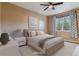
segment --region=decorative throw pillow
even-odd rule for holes
[[[9,36],[8,33],[2,33],[1,36],[0,41],[2,44],[3,45],[7,44],[9,40]]]
[[[29,31],[29,37],[37,36],[36,35],[36,31]]]

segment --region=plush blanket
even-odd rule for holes
[[[54,38],[53,35],[52,37],[48,37],[39,41],[39,47],[43,49],[43,47],[46,41],[50,40],[50,39]]]

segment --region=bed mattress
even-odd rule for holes
[[[37,49],[41,51],[43,51],[44,50],[45,52],[45,49],[49,48],[54,45],[63,41],[64,41],[62,37],[56,37],[49,40],[45,42],[44,47],[42,50],[39,46],[39,41],[46,38],[54,36],[52,35],[45,34],[43,35],[31,37],[28,38],[28,44]]]

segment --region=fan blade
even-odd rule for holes
[[[63,2],[61,2],[53,4],[53,6],[63,4]]]
[[[47,2],[51,5],[52,5],[52,2]]]
[[[44,11],[48,9],[50,7],[46,7],[44,10]]]
[[[41,4],[39,5],[46,6],[50,6],[47,4]]]

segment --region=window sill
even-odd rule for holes
[[[55,32],[70,32],[72,31],[66,30],[58,30]]]

